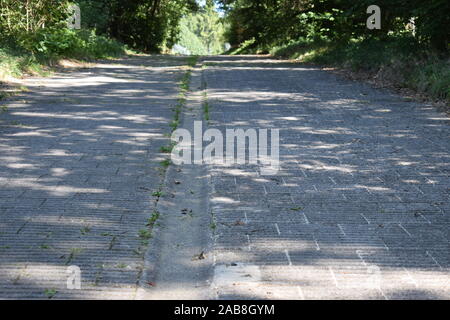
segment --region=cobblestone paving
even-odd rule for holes
[[[184,58],[153,56],[137,57],[96,65],[92,68],[41,79],[34,78],[24,81],[31,91],[2,104],[8,106],[8,111],[0,115],[0,298],[113,298],[128,299],[134,297],[143,262],[144,244],[138,234],[150,216],[155,200],[152,195],[161,182],[159,148],[167,143],[168,124],[173,118],[172,108],[176,102],[179,79],[183,72],[180,67],[186,62]],[[82,290],[67,290],[67,266],[80,266],[82,279]]]
[[[316,68],[258,57],[210,57],[205,60],[204,76],[210,105],[210,127],[224,130],[228,128],[280,128],[281,171],[276,176],[260,176],[258,167],[214,165],[211,169],[211,208],[216,221],[214,250],[215,262],[215,288],[218,298],[309,299],[413,299],[417,298],[450,299],[449,289],[450,139],[449,119],[425,104],[411,102],[393,94],[358,83],[344,80]]]

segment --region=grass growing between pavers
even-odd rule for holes
[[[198,60],[198,56],[192,56],[194,57],[189,57],[188,62],[187,69],[180,83],[180,92],[177,105],[174,107],[175,114],[173,122],[170,125],[172,129],[172,132],[176,130],[179,124],[180,120],[180,116],[184,106],[186,105],[186,97],[188,92],[190,88],[190,82],[193,68],[196,64]]]
[[[146,226],[151,227],[153,227],[156,223],[160,216],[160,215],[159,211],[155,210],[154,210],[150,218],[148,218]]]
[[[193,68],[196,64],[198,60],[198,56],[193,56],[188,58],[187,62],[186,71],[181,80],[179,85],[180,91],[177,103],[173,109],[174,113],[174,118],[169,124],[172,133],[177,129],[180,123],[180,118],[182,111],[186,104],[186,98],[190,88],[190,82]],[[172,150],[176,146],[176,142],[170,140],[169,144],[160,148],[161,153],[171,154]],[[162,160],[160,163],[165,170],[171,163],[169,159]]]
[[[208,100],[208,97],[206,89],[205,88],[203,95],[203,111],[204,117],[207,122],[209,122],[210,118],[210,109],[211,107]]]
[[[198,60],[197,56],[188,57],[186,71],[182,77],[179,86],[180,91],[176,106],[173,110],[174,112],[174,117],[172,121],[169,125],[172,134],[178,127],[182,111],[186,104],[187,95],[190,89],[190,84],[192,71]],[[164,186],[162,183],[152,194],[155,199],[155,207],[151,215],[148,219],[145,228],[139,230],[138,235],[141,240],[142,247],[147,247],[149,241],[152,237],[152,228],[157,224],[157,220],[161,217],[159,211],[156,209],[160,198],[165,196],[165,193],[163,192]],[[169,157],[160,162],[159,174],[163,177],[165,176],[168,168],[172,163]],[[160,148],[160,152],[164,154],[170,154],[176,145],[175,141],[170,141],[169,144]],[[143,252],[142,248],[138,248],[135,252],[141,253]]]
[[[52,299],[58,292],[56,289],[50,288],[52,289],[46,289],[44,290],[44,294],[46,295],[48,299]]]
[[[211,210],[210,214],[211,216],[210,228],[213,232],[214,233],[217,228],[217,224],[214,212]]]
[[[203,92],[203,99],[202,106],[204,118],[209,125],[210,118],[210,115],[211,105],[208,99],[207,84],[206,80],[202,77],[202,85],[201,85]],[[202,65],[202,70],[206,70],[207,69],[207,65],[205,64]]]

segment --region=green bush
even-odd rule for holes
[[[431,48],[421,44],[415,39],[408,35],[403,37],[393,37],[385,39],[352,39],[348,41],[331,41],[303,39],[291,42],[283,46],[275,47],[271,52],[274,56],[292,59],[298,59],[304,62],[309,62],[324,65],[342,67],[355,71],[363,71],[368,75],[377,75],[397,86],[406,87],[425,94],[433,98],[450,100],[450,64],[448,60]]]
[[[447,61],[434,60],[427,63],[418,64],[413,70],[408,79],[408,81],[412,87],[421,92],[427,93],[434,97],[442,99],[446,99],[450,101],[450,63]]]
[[[0,40],[0,79],[10,76],[19,77],[24,73],[30,73],[45,74],[46,70],[45,66],[50,65],[59,59],[66,58],[71,58],[82,60],[106,59],[120,56],[126,53],[127,49],[124,45],[112,39],[102,36],[96,34],[95,30],[75,30],[64,28],[48,28],[41,29],[34,33],[26,33],[22,35],[14,37],[6,37]]]
[[[10,76],[15,77],[19,77],[25,72],[32,72],[39,73],[44,70],[42,68],[42,63],[37,57],[33,55],[25,49],[9,39],[3,39],[0,42],[0,80],[6,78]]]
[[[214,3],[212,0],[208,0],[205,5],[198,12],[187,15],[182,18],[180,22],[180,28],[178,44],[189,50],[192,55],[197,55],[221,54],[224,50],[224,36],[225,28],[222,20],[217,12],[216,12]]]
[[[60,57],[84,59],[95,59],[106,58],[120,55],[124,53],[124,46],[113,40],[96,34],[94,30],[76,30],[65,28],[42,29],[33,34],[29,34],[20,37],[18,41],[20,45],[34,54],[42,56],[55,57]]]
[[[253,38],[243,42],[239,47],[235,49],[230,51],[231,56],[232,55],[247,54],[256,54],[258,51],[256,40],[257,39]]]

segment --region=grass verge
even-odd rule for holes
[[[366,78],[394,88],[407,88],[428,98],[438,101],[450,102],[450,62],[449,57],[432,51],[419,45],[413,38],[391,38],[382,41],[373,39],[359,40],[351,40],[347,42],[336,43],[324,41],[299,41],[290,43],[286,45],[273,48],[270,53],[277,57],[297,60],[321,65],[341,68],[354,73],[357,78]]]
[[[119,57],[131,52],[126,46],[114,40],[101,35],[97,35],[94,30],[75,30],[67,29],[49,30],[43,29],[42,31],[34,34],[24,35],[20,37],[0,39],[0,81],[12,78],[19,78],[27,74],[46,75],[52,67],[58,66],[58,62],[64,59],[73,59],[83,61],[91,61],[97,59],[106,59]]]

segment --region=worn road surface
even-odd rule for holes
[[[91,68],[47,78],[30,78],[23,83],[31,90],[5,103],[9,110],[0,116],[0,298],[87,298],[134,299],[142,268],[146,237],[138,236],[154,209],[156,199],[152,195],[163,181],[159,163],[163,158],[159,151],[160,147],[167,144],[168,123],[174,118],[172,109],[177,102],[179,81],[184,72],[181,67],[187,63],[185,58],[156,56],[151,58],[143,56],[117,61],[101,63]],[[74,274],[66,272],[69,265],[81,268],[82,290],[67,290],[67,278]]]
[[[273,176],[261,175],[261,165],[210,165],[200,168],[170,166],[168,179],[159,163],[164,157],[158,149],[166,144],[178,92],[178,82],[184,71],[185,57],[143,56],[95,65],[91,68],[44,79],[29,79],[25,81],[30,91],[1,104],[9,107],[0,117],[0,298],[105,298],[109,299],[192,298],[188,290],[179,290],[184,283],[203,292],[203,298],[223,299],[450,299],[450,219],[450,120],[427,104],[410,101],[387,91],[343,79],[318,68],[257,56],[205,57],[193,77],[192,93],[208,99],[208,127],[218,129],[280,129],[280,171]],[[157,231],[147,247],[141,231],[154,210],[162,207]],[[67,290],[68,266],[78,266],[82,274],[81,290]],[[188,99],[182,124],[189,127],[202,113]],[[190,205],[198,199],[195,211],[177,212],[185,205]],[[192,248],[201,249],[200,239],[205,242],[200,256],[192,258]],[[165,194],[159,200],[151,195],[162,185]],[[203,272],[194,275],[190,272],[197,262]],[[188,220],[192,227],[177,229],[177,225]],[[197,235],[195,243],[185,234],[190,231]]]

